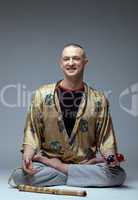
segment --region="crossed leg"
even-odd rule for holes
[[[13,180],[16,185],[23,184],[31,185],[36,186],[42,186],[65,185],[75,186],[82,187],[108,187],[119,186],[123,184],[126,178],[126,174],[124,170],[120,167],[119,166],[115,167],[107,167],[104,163],[92,165],[78,164],[70,164],[68,167],[68,173],[66,174],[54,168],[38,162],[33,162],[34,168],[38,171],[35,175],[31,176],[27,174],[21,169],[16,170],[13,174]]]
[[[64,185],[66,184],[67,176],[63,173],[51,167],[47,166],[44,164],[37,162],[33,162],[33,166],[37,171],[37,173],[35,175],[31,176],[29,175],[21,169],[17,169],[12,175],[12,178],[15,184],[15,185],[24,184],[36,186],[47,186],[60,185]]]

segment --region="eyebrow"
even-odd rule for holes
[[[64,56],[61,58],[71,58],[69,57],[76,58],[81,58],[81,56]]]

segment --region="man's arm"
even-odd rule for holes
[[[32,160],[35,153],[35,150],[31,147],[33,146],[28,145],[24,145],[24,151],[22,157],[22,167],[24,171],[30,175],[32,175],[36,173],[37,172],[34,168],[33,170]]]
[[[117,145],[116,138],[113,126],[112,119],[111,115],[109,111],[109,103],[107,99],[103,94],[102,97],[102,98],[100,110],[98,114],[97,124],[98,123],[97,129],[97,133],[98,137],[97,144],[98,149],[101,155],[105,160],[107,164],[108,165],[113,167],[119,165],[119,163],[116,156],[117,152]],[[110,162],[109,161],[109,156],[111,156],[111,154],[114,158],[114,160]]]
[[[36,151],[38,151],[40,148],[40,144],[41,142],[38,135],[40,134],[40,122],[38,116],[39,116],[41,111],[40,106],[41,105],[40,92],[38,91],[36,91],[35,95],[34,95],[31,103],[30,108],[27,114],[26,122],[24,132],[24,136],[22,148],[23,155],[22,156],[22,166],[25,172],[26,172],[31,175],[32,174],[36,171],[33,170],[32,159]]]

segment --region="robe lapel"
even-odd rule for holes
[[[80,121],[81,117],[83,114],[85,110],[87,103],[88,87],[84,82],[84,92],[82,97],[81,102],[79,106],[79,107],[76,118],[74,126],[71,134],[70,137],[68,136],[64,122],[62,112],[60,106],[60,105],[59,101],[58,96],[56,91],[54,96],[55,100],[55,104],[57,105],[55,105],[58,113],[58,119],[59,123],[61,123],[63,127],[63,131],[62,131],[64,135],[65,139],[65,141],[69,143],[71,145],[73,142],[78,131],[77,131]]]
[[[79,106],[79,107],[76,118],[74,126],[70,137],[69,140],[70,145],[72,145],[74,142],[76,135],[78,132],[78,128],[81,118],[81,117],[85,111],[85,109],[87,104],[87,100],[88,88],[86,84],[84,84],[84,92],[82,97],[81,102]]]

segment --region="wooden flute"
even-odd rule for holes
[[[29,192],[42,193],[48,194],[61,195],[66,195],[75,196],[79,196],[83,197],[87,196],[87,192],[85,191],[79,191],[71,190],[59,189],[44,187],[39,187],[27,185],[19,185],[16,187],[20,190],[19,191]]]

